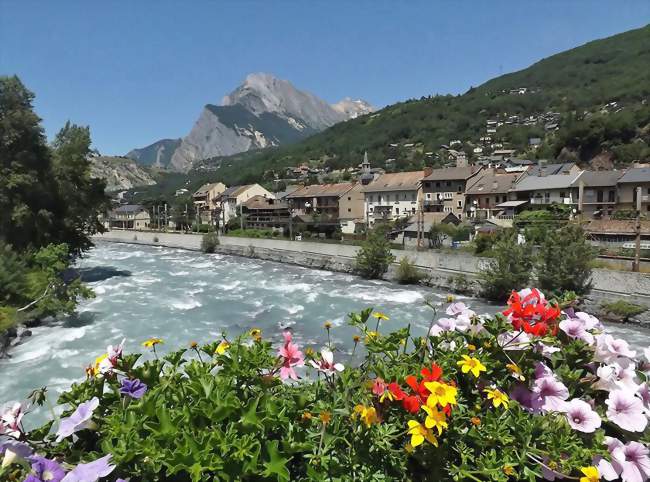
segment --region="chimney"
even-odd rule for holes
[[[431,175],[433,171],[433,168],[431,167],[425,167],[423,170],[423,177],[427,177]]]

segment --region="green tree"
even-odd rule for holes
[[[390,244],[383,231],[384,230],[373,230],[369,233],[368,238],[362,245],[357,254],[355,270],[363,277],[369,279],[381,279],[388,269],[388,268],[395,258],[391,251]]]
[[[533,267],[532,246],[527,243],[519,244],[516,231],[508,231],[501,234],[492,247],[492,257],[482,268],[480,272],[480,281],[482,293],[486,298],[494,300],[505,300],[512,290],[518,290],[526,287],[529,281]]]
[[[548,233],[540,249],[536,269],[539,287],[547,292],[559,295],[563,292],[572,291],[579,295],[588,293],[591,288],[592,265],[596,255],[596,249],[587,242],[583,229],[579,225],[569,224],[560,229],[553,230]]]

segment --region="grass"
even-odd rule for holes
[[[620,318],[626,321],[631,317],[635,316],[647,311],[647,307],[639,305],[623,300],[619,300],[614,302],[605,302],[600,305],[601,309],[605,312]]]

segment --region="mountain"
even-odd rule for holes
[[[373,111],[373,107],[365,101],[346,98],[337,104],[331,105],[310,93],[295,88],[289,81],[276,78],[271,74],[258,73],[248,75],[242,85],[222,99],[221,105],[207,104],[187,136],[180,141],[174,140],[159,141],[145,148],[132,150],[126,155],[145,165],[155,165],[159,167],[167,167],[180,172],[187,172],[199,161],[210,158],[232,155],[247,151],[289,144],[302,140],[335,124]]]
[[[139,164],[145,166],[154,166],[159,168],[166,167],[171,161],[172,155],[181,143],[181,139],[162,139],[146,147],[132,150],[127,153],[126,157],[134,160]]]
[[[91,158],[91,177],[105,179],[107,184],[106,191],[109,192],[131,189],[140,186],[149,186],[157,184],[150,174],[146,170],[139,166],[131,159],[123,157],[97,156]]]
[[[650,161],[650,25],[604,39],[597,40],[539,61],[528,68],[493,79],[460,95],[438,95],[400,102],[368,115],[337,124],[296,144],[235,156],[236,163],[226,159],[215,159],[219,178],[228,183],[249,182],[272,170],[283,176],[285,167],[298,165],[309,160],[320,160],[322,166],[334,169],[358,165],[366,150],[374,166],[398,170],[421,169],[423,165],[440,165],[446,161],[443,147],[455,140],[461,141],[456,149],[465,150],[471,162],[500,148],[515,148],[523,158],[571,158],[585,165],[597,165],[603,157],[612,165],[625,166],[636,160]],[[542,141],[536,148],[529,147],[530,138],[538,138]],[[494,124],[494,132],[488,133],[488,121]]]

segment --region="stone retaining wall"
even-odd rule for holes
[[[242,256],[298,265],[312,268],[343,272],[352,272],[358,246],[300,241],[230,237],[221,237],[217,253]],[[444,288],[458,289],[465,284],[469,293],[476,293],[478,287],[477,278],[481,265],[488,260],[463,253],[454,253],[431,251],[418,252],[414,251],[392,250],[397,260],[385,276],[389,279],[393,279],[397,264],[401,258],[406,256],[427,275],[429,285]],[[594,303],[604,299],[612,300],[621,299],[650,306],[650,274],[599,269],[595,269],[593,275],[593,289],[590,297]],[[191,234],[124,231],[113,230],[102,235],[97,235],[95,239],[100,240],[165,246],[200,251],[201,235]]]

